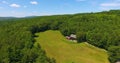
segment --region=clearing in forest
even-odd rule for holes
[[[34,39],[36,39],[36,43],[35,44],[39,43],[41,46],[43,50],[45,50],[48,57],[53,58],[55,59],[57,63],[109,63],[108,58],[107,52],[104,50],[93,46],[89,44],[84,42],[85,43],[72,43],[68,40],[58,31],[48,30],[48,31],[37,33],[35,34],[39,36]]]

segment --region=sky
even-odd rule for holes
[[[52,15],[61,14],[73,14],[78,13],[93,12],[107,11],[113,9],[120,9],[120,0],[0,0],[0,17],[19,17],[34,16]]]

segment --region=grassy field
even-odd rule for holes
[[[108,57],[107,52],[105,50],[101,49],[98,48],[91,45],[87,43],[86,42],[77,44],[78,43],[73,43],[69,41],[66,39],[65,38],[59,31],[48,30],[48,31],[37,33],[35,34],[39,36],[39,37],[34,38],[36,39],[36,43],[35,44],[39,43],[41,45],[42,49],[46,51],[48,57],[53,58],[55,58],[57,63],[109,63],[108,59],[107,59]]]

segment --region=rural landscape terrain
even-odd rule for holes
[[[36,16],[20,18],[8,17],[1,17],[0,20],[0,63],[113,63],[120,62],[120,10],[109,10],[111,11],[106,11],[91,13],[85,13],[69,14],[61,15],[41,16]]]
[[[37,33],[36,35],[40,36],[36,38],[36,43],[42,44],[41,45],[41,46],[46,52],[48,57],[55,58],[57,63],[109,63],[108,58],[108,56],[107,51],[104,50],[93,46],[87,43],[88,42],[81,43],[77,44],[79,43],[76,43],[66,40],[64,36],[58,31],[56,31],[48,30],[48,31]]]

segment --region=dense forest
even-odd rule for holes
[[[115,63],[116,61],[120,60],[120,10],[109,10],[111,11],[106,11],[94,13],[84,13],[69,15],[63,15],[45,16],[36,17],[26,18],[22,18],[6,19],[2,19],[0,22],[0,63],[54,63],[56,62],[54,58],[51,58],[47,57],[45,51],[41,49],[41,47],[39,44],[35,45],[34,44],[35,40],[34,38],[35,36],[36,38],[35,33],[47,30],[59,30],[64,36],[72,34],[76,34],[77,35],[77,39],[79,43],[83,42],[87,42],[97,47],[102,48],[107,50],[109,55],[109,59],[111,63]]]

